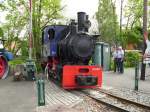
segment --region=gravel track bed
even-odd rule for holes
[[[105,102],[108,104],[113,105],[116,107],[118,107],[127,111],[132,112],[149,112],[150,110],[148,110],[142,107],[138,107],[138,105],[133,104],[129,102],[123,101],[125,100],[121,100],[117,98],[116,98],[104,93],[99,92],[101,91],[95,90],[84,90],[85,93],[88,94],[93,97],[100,100],[100,101]],[[98,96],[102,95],[100,96],[106,96],[104,97],[99,98],[96,96],[100,95]]]
[[[84,108],[84,112],[119,112],[117,110],[107,106],[103,104],[99,103],[86,95],[83,93],[79,91],[71,91],[71,93],[72,93],[83,98],[84,100],[82,103],[82,104],[76,106],[73,108],[78,108],[76,109],[80,108]]]
[[[139,103],[150,106],[150,93],[145,93],[141,91],[137,92],[139,91],[130,90],[132,89],[122,88],[118,89],[114,88],[106,91],[108,91],[108,92],[120,97],[122,97],[129,100]]]

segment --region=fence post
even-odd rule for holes
[[[43,79],[41,79],[37,81],[37,85],[38,99],[38,106],[44,106],[45,104],[45,84]]]
[[[133,88],[137,91],[138,91],[138,87],[139,83],[138,85],[139,79],[139,63],[138,60],[135,64],[135,88]]]

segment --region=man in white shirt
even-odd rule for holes
[[[121,46],[119,46],[117,52],[117,59],[118,63],[117,61],[118,65],[118,72],[123,73],[124,71],[123,65],[124,57],[124,52]]]

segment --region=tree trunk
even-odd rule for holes
[[[147,0],[144,0],[143,3],[144,7],[143,14],[143,38],[144,38],[144,34],[147,34]],[[145,80],[145,74],[146,64],[143,63],[143,57],[142,60],[142,64],[141,71],[141,75],[140,79],[143,80]],[[143,55],[144,55],[146,47],[146,44],[144,39],[143,40],[144,45],[143,50]]]
[[[41,53],[41,40],[40,42],[41,38],[40,40],[41,36],[41,28],[40,30],[41,26],[41,11],[42,3],[41,2],[43,1],[39,0],[40,1],[33,0],[33,37],[34,39],[33,40],[34,44],[33,42],[34,50],[33,48],[34,52],[33,50],[34,54],[34,58],[37,60],[39,60]],[[37,9],[34,7],[39,7]]]
[[[111,0],[111,4],[113,11],[113,16],[114,16],[113,20],[114,28],[115,28],[113,40],[114,44],[117,45],[116,36],[117,38],[117,25],[115,17],[115,8],[116,0],[114,2]]]
[[[122,12],[123,12],[123,2],[124,0],[121,0],[121,8],[120,8],[120,38],[121,38],[121,41],[122,41]],[[121,42],[122,43],[122,42]]]

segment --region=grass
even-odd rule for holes
[[[13,67],[19,64],[24,64],[26,60],[21,58],[17,58],[13,59],[13,60],[8,62],[11,67]]]

